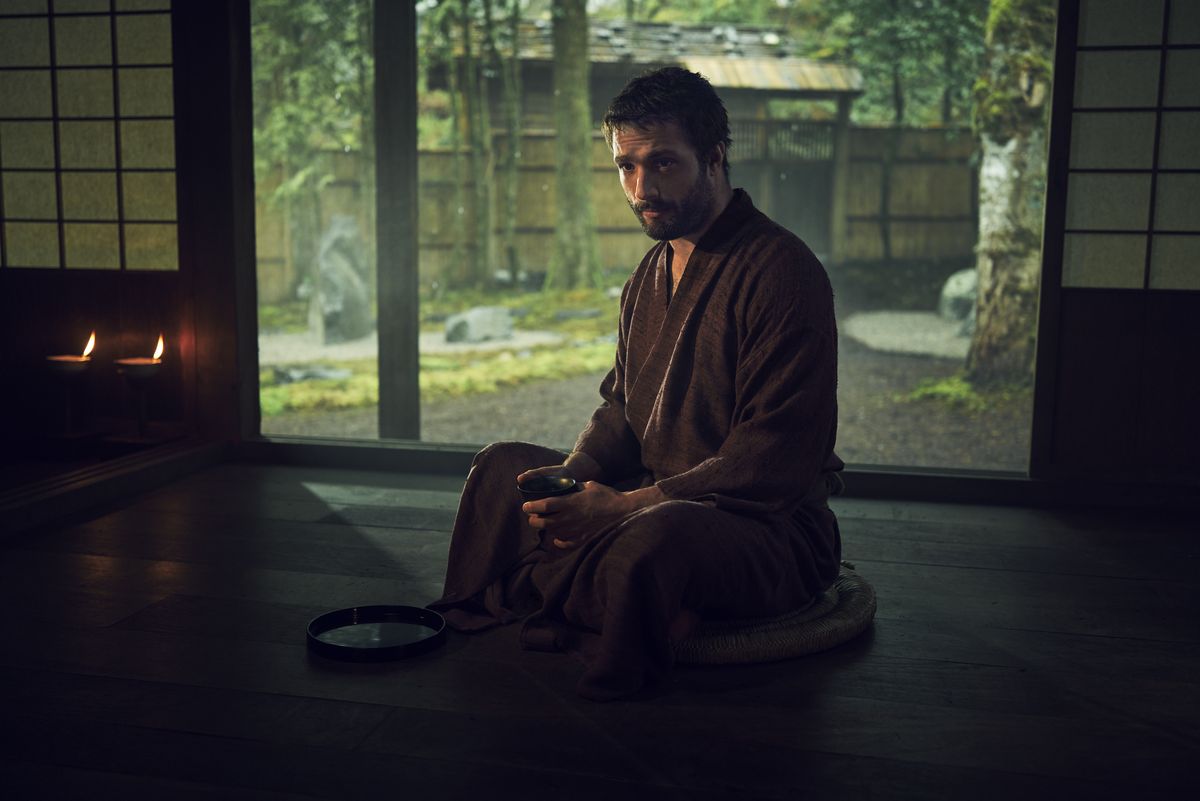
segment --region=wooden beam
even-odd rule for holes
[[[834,162],[831,197],[830,231],[830,243],[831,261],[835,264],[842,263],[846,255],[850,144],[850,116],[851,98],[842,96],[838,100],[837,121],[834,138]]]
[[[205,438],[235,440],[258,433],[253,151],[250,68],[250,17],[248,0],[225,0],[219,3],[197,0],[180,0],[174,4],[175,89],[179,207],[180,273],[184,283],[184,348],[190,347],[194,360],[193,394],[198,432]]]
[[[375,3],[375,97],[377,240],[379,428],[381,438],[420,440],[419,353],[417,169],[417,78],[415,2]]]
[[[1061,0],[1058,8],[1051,110],[1048,135],[1048,160],[1042,244],[1042,268],[1040,282],[1035,367],[1034,397],[1031,432],[1030,476],[1036,479],[1053,478],[1058,468],[1055,462],[1055,423],[1058,401],[1058,377],[1063,295],[1061,284],[1066,222],[1066,197],[1069,178],[1070,148],[1080,5],[1078,0]]]

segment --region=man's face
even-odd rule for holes
[[[719,165],[702,162],[677,123],[671,122],[642,128],[628,127],[613,132],[613,155],[628,202],[648,236],[661,241],[679,238],[698,230],[708,222],[713,208],[715,171],[721,169]]]

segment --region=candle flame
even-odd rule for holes
[[[96,341],[96,336],[95,331],[92,331],[89,339],[82,354],[83,357],[88,357],[94,349]]]
[[[160,359],[164,351],[164,342],[162,334],[160,334],[154,354],[153,358],[156,360]]]

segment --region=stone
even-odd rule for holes
[[[477,343],[486,341],[511,339],[513,334],[513,321],[508,309],[500,306],[479,306],[448,317],[445,324],[445,342],[450,343]]]
[[[368,266],[365,251],[355,218],[347,215],[335,215],[320,241],[317,261],[318,277],[316,288],[310,299],[309,323],[324,344],[329,344],[359,339],[368,335],[374,328],[370,305]]]
[[[976,269],[972,268],[956,272],[949,277],[944,284],[939,299],[938,312],[941,317],[950,321],[964,322],[974,317],[976,303],[978,282]]]
[[[284,367],[274,366],[270,367],[275,384],[285,384],[311,380],[342,380],[350,378],[353,374],[351,370],[320,365],[293,365]]]

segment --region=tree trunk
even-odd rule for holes
[[[493,226],[494,214],[492,198],[493,171],[489,108],[486,98],[486,82],[480,74],[480,65],[473,52],[470,0],[461,0],[461,25],[463,44],[463,101],[466,112],[472,192],[471,214],[474,248],[469,254],[468,285],[478,288],[487,287],[492,283],[493,261]]]
[[[519,92],[520,42],[519,29],[521,0],[508,0],[508,33],[511,45],[510,57],[502,60],[495,45],[495,38],[489,35],[490,59],[502,75],[502,101],[504,116],[506,146],[504,159],[501,165],[502,225],[501,245],[503,252],[503,264],[512,282],[516,283],[521,268],[516,238],[517,216],[519,197],[519,165],[521,135],[520,126],[520,96]],[[485,0],[486,16],[490,17],[490,0]]]
[[[897,30],[893,44],[893,51],[896,55],[892,63],[891,78],[892,76],[893,126],[898,127],[904,126],[906,111],[904,84],[901,71],[901,54],[905,52],[905,44]],[[892,0],[891,5],[894,20],[899,20],[903,13],[897,0]]]
[[[589,97],[589,60],[586,0],[552,0],[552,23],[554,58],[554,113],[556,125],[556,148],[557,210],[555,255],[546,284],[568,288],[585,285],[599,272],[595,237],[594,212],[591,195],[591,119]]]
[[[957,64],[955,42],[947,38],[943,43],[944,64],[942,74],[943,85],[941,103],[941,124],[947,128],[952,124],[954,91],[957,75]]]
[[[904,125],[905,114],[906,110],[905,105],[905,97],[900,67],[898,63],[893,63],[892,70],[892,93],[894,114],[893,117],[893,125],[899,127]]]
[[[985,71],[976,88],[975,114],[981,140],[979,215],[979,238],[977,248],[978,294],[976,309],[976,327],[967,360],[967,378],[978,385],[1026,384],[1032,381],[1034,360],[1046,169],[1046,110],[1054,32],[1054,10],[1038,0],[993,0],[988,22]]]
[[[357,10],[359,43],[356,49],[360,96],[363,100],[360,118],[360,131],[361,153],[356,162],[360,185],[359,212],[364,228],[364,249],[368,264],[368,289],[373,312],[377,314],[377,277],[375,181],[376,167],[376,151],[374,139],[374,104],[373,100],[374,68],[374,0],[361,0]]]
[[[453,241],[449,268],[445,273],[445,285],[456,288],[468,284],[470,271],[467,261],[466,234],[466,166],[462,151],[461,134],[463,126],[459,72],[453,53],[453,23],[451,15],[447,14],[442,19],[447,47],[444,55],[448,78],[448,92],[450,103],[450,139],[449,144],[453,159],[454,189],[452,200],[455,220],[453,224],[457,227],[458,233],[452,237]]]

